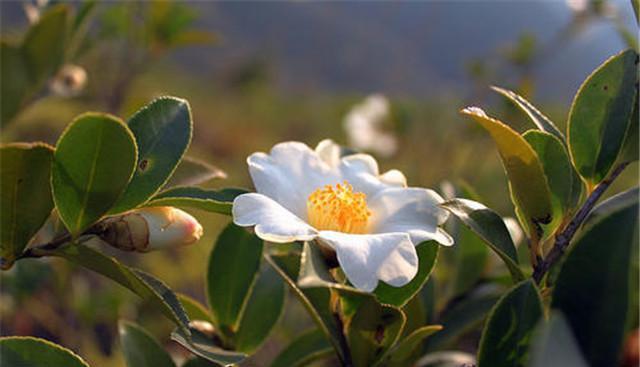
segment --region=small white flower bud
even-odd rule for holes
[[[104,241],[117,248],[127,251],[147,252],[154,250],[191,244],[197,241],[203,235],[203,229],[199,222],[191,215],[179,209],[172,207],[150,207],[130,211],[121,215],[106,219],[102,224],[103,232],[100,236]]]
[[[77,65],[67,64],[62,67],[50,82],[50,90],[55,94],[64,97],[72,97],[78,95],[85,87],[87,80],[87,74],[84,68]]]

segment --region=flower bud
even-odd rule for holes
[[[106,219],[102,224],[102,230],[100,236],[104,241],[117,248],[127,251],[146,252],[171,247],[175,247],[192,244],[202,237],[203,229],[199,222],[189,214],[179,209],[172,207],[150,207],[130,211],[118,216]]]
[[[72,97],[78,95],[85,87],[87,80],[87,74],[84,68],[71,64],[65,64],[58,72],[50,82],[50,90],[55,94],[62,97]]]

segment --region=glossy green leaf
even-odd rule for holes
[[[137,150],[133,136],[127,127],[118,119],[107,114],[87,113],[78,117],[68,126],[59,139],[56,148],[52,170],[52,186],[54,202],[62,220],[73,235],[77,236],[107,213],[121,195],[130,179],[135,167]]]
[[[508,291],[497,303],[492,310],[485,325],[480,342],[478,354],[478,367],[514,367],[525,366],[528,356],[528,351],[533,332],[538,322],[543,316],[543,310],[542,301],[535,285],[531,279],[518,284]]]
[[[215,179],[222,179],[227,178],[226,173],[220,169],[200,160],[186,156],[185,155],[178,165],[170,178],[165,185],[165,188],[168,188],[178,186],[191,186],[196,185]]]
[[[299,257],[290,255],[280,256],[273,256],[265,255],[266,260],[282,278],[300,301],[320,330],[330,342],[339,358],[344,361],[346,355],[341,335],[340,328],[330,308],[330,289],[325,287],[311,288],[306,288],[302,289],[298,287],[295,281],[299,268],[298,267],[300,262]]]
[[[425,339],[442,329],[442,325],[427,325],[429,326],[424,326],[416,330],[397,343],[397,344],[392,350],[388,359],[388,363],[390,366],[413,365],[417,356],[421,351],[421,346]]]
[[[582,181],[573,168],[568,154],[565,147],[559,139],[549,133],[533,130],[529,130],[523,136],[534,150],[538,156],[543,167],[551,192],[552,201],[555,211],[553,223],[549,225],[548,232],[553,232],[562,222],[564,215],[573,209],[578,203],[582,194],[583,189],[583,185]]]
[[[241,318],[238,330],[235,336],[235,345],[237,350],[250,354],[258,349],[267,338],[281,316],[284,309],[285,299],[286,296],[284,283],[274,269],[268,266],[264,266],[259,274]]]
[[[144,203],[161,188],[173,173],[190,143],[192,134],[192,119],[188,101],[172,97],[161,97],[148,104],[131,117],[128,122],[128,126],[134,134],[138,148],[137,166],[130,183],[120,199],[111,212],[117,213],[132,209]]]
[[[353,365],[365,367],[371,366],[378,362],[383,360],[390,348],[394,346],[401,334],[406,320],[404,313],[399,309],[395,307],[378,303],[373,297],[366,297],[363,302],[359,306],[347,327],[346,336],[351,353]]]
[[[574,164],[580,175],[594,184],[605,178],[619,154],[628,128],[633,107],[637,103],[636,94],[638,54],[632,50],[627,50],[607,60],[588,77],[577,92],[570,110],[568,124],[568,138],[571,154]]]
[[[552,297],[552,307],[561,310],[566,317],[586,358],[592,367],[613,366],[617,362],[623,339],[629,301],[629,281],[632,247],[637,246],[638,236],[638,201],[634,200],[591,223],[574,242],[572,249],[566,257],[558,275]]]
[[[559,312],[553,312],[547,322],[541,321],[535,334],[531,349],[528,367],[568,366],[575,367],[587,367],[588,365],[584,359],[580,351],[572,331],[566,321],[565,317]]]
[[[374,292],[376,296],[381,303],[393,305],[398,307],[402,307],[417,294],[427,281],[436,263],[439,248],[438,244],[433,241],[427,241],[416,246],[416,250],[419,260],[418,271],[415,277],[406,285],[402,287],[394,287],[380,282]]]
[[[212,317],[208,309],[202,304],[196,300],[184,294],[176,293],[177,297],[179,301],[182,305],[187,315],[190,320],[203,320],[208,322],[213,323]]]
[[[190,336],[180,329],[177,329],[172,332],[171,337],[172,339],[196,355],[209,361],[225,366],[231,366],[240,363],[246,359],[247,355],[237,352],[223,349],[216,345],[214,343],[211,339],[197,330],[193,329],[190,330]]]
[[[634,106],[629,125],[625,138],[619,159],[622,162],[633,162],[638,161],[640,155],[639,150],[640,139],[639,132],[640,126],[639,105],[637,102]]]
[[[176,367],[169,354],[165,351],[156,339],[140,326],[130,322],[120,320],[118,329],[120,337],[120,343],[127,367]]]
[[[512,91],[495,86],[492,86],[491,89],[500,94],[512,102],[526,114],[536,127],[540,130],[553,135],[559,139],[564,144],[566,144],[564,136],[560,130],[555,125],[552,121],[528,101],[523,97]]]
[[[615,212],[640,201],[640,187],[636,186],[625,191],[612,196],[596,205],[590,212],[583,225],[585,228],[605,217]]]
[[[208,212],[231,215],[233,200],[240,195],[246,193],[247,190],[231,188],[219,190],[214,190],[204,189],[197,187],[175,187],[162,192],[152,197],[146,206],[170,206],[191,208],[203,210]]]
[[[238,329],[238,322],[248,300],[259,269],[262,255],[263,241],[246,230],[231,223],[224,230],[219,236],[210,255],[207,276],[207,295],[215,326],[225,335],[233,335]]]
[[[0,219],[0,247],[1,267],[5,269],[11,266],[16,257],[20,255],[31,238],[35,234],[48,218],[53,208],[53,202],[50,187],[50,178],[51,164],[53,157],[53,148],[43,143],[28,144],[24,143],[14,143],[0,146],[0,197],[1,214]]]
[[[61,346],[40,338],[19,336],[0,337],[0,366],[23,367],[45,367],[54,366],[77,367],[89,367],[89,365],[73,352]]]
[[[490,248],[502,259],[509,270],[514,281],[516,282],[524,279],[525,277],[518,264],[518,259],[516,250],[507,228],[500,216],[482,204],[468,199],[453,199],[440,205],[457,217],[466,226],[483,239]]]
[[[42,255],[60,257],[100,274],[120,284],[160,310],[180,328],[187,331],[189,320],[184,309],[173,292],[162,282],[149,274],[137,269],[126,266],[115,259],[87,246],[71,244],[54,250],[42,250]]]
[[[515,204],[525,216],[527,222],[536,225],[549,223],[552,219],[552,207],[550,190],[541,164],[536,153],[523,137],[504,123],[488,116],[479,108],[471,107],[461,110],[463,114],[472,118],[488,131],[496,144],[508,177]]]
[[[319,329],[312,329],[302,333],[281,351],[271,364],[271,367],[304,367],[309,365],[314,361],[330,356],[333,352],[333,350],[325,335]]]

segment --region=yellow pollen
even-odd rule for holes
[[[366,204],[366,194],[359,192],[354,192],[352,187],[346,180],[341,184],[339,183],[334,186],[329,185],[319,188],[308,197],[307,204],[307,208],[309,223],[317,229],[359,234],[366,233],[368,220],[371,214]]]

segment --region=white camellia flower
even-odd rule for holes
[[[344,128],[348,138],[349,146],[363,151],[367,151],[375,153],[383,157],[391,157],[397,150],[397,142],[396,138],[392,133],[383,131],[381,126],[390,113],[390,105],[388,100],[384,95],[378,94],[374,94],[369,96],[363,101],[352,108],[347,114],[344,119]]]
[[[349,281],[358,288],[365,291],[375,290],[379,280],[396,287],[406,285],[417,274],[418,262],[415,246],[424,241],[433,240],[447,246],[454,244],[452,238],[438,226],[446,221],[448,213],[437,205],[444,200],[436,192],[427,189],[407,187],[405,177],[400,171],[391,170],[379,175],[377,161],[369,155],[359,154],[340,157],[340,147],[330,140],[324,140],[313,150],[301,142],[286,142],[275,145],[269,154],[259,152],[249,156],[247,160],[251,176],[257,192],[239,195],[233,202],[233,221],[238,226],[255,226],[256,235],[266,241],[281,243],[314,240],[334,250],[340,265]]]

